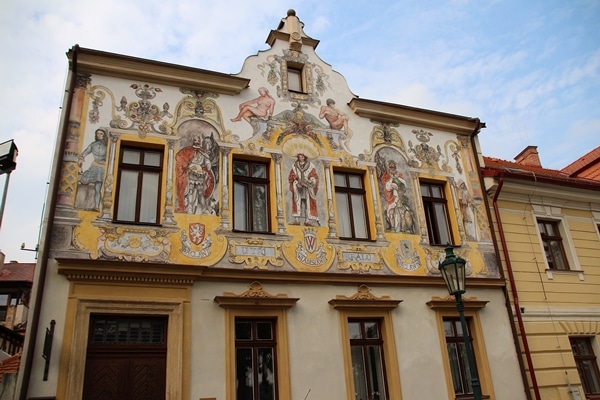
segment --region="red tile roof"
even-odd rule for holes
[[[562,172],[566,173],[570,176],[575,176],[595,180],[600,180],[600,146],[599,146],[562,169]]]
[[[570,186],[578,186],[587,187],[596,190],[600,190],[600,182],[596,180],[588,179],[581,177],[574,177],[565,172],[558,170],[549,169],[537,166],[522,164],[515,162],[494,158],[484,156],[484,170],[494,170],[501,171],[512,176],[527,180],[546,180],[559,185]]]
[[[35,268],[35,263],[22,263],[13,262],[9,263],[5,263],[2,270],[0,274],[0,281],[15,281],[28,282],[33,283],[34,272]]]

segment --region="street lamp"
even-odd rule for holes
[[[0,203],[0,228],[1,226],[4,212],[4,208],[5,204],[10,174],[16,167],[16,159],[18,154],[18,150],[13,140],[9,140],[0,144],[0,175],[7,173],[1,202]]]
[[[471,378],[471,384],[473,392],[474,400],[482,400],[482,395],[481,388],[471,346],[466,320],[464,314],[464,305],[462,295],[466,290],[466,280],[465,267],[466,261],[460,257],[456,256],[453,251],[453,247],[448,244],[445,250],[446,254],[444,261],[439,263],[439,270],[443,278],[449,293],[455,297],[461,323],[465,345],[465,349],[468,361]]]

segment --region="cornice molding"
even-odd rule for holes
[[[172,277],[163,275],[137,274],[115,274],[87,272],[73,271],[64,270],[60,272],[66,276],[69,281],[78,282],[98,282],[123,283],[141,285],[155,284],[160,285],[192,286],[195,281],[195,277],[189,276],[188,277],[176,276]]]
[[[271,30],[266,40],[266,42],[269,46],[273,47],[273,46],[278,39],[284,42],[288,43],[290,39],[290,33],[283,32],[276,30]],[[316,49],[320,41],[306,36],[301,37],[302,44]]]
[[[337,295],[335,299],[331,299],[328,303],[335,309],[339,310],[360,309],[366,309],[389,310],[397,308],[402,301],[403,300],[393,300],[388,296],[377,297],[371,293],[370,288],[366,285],[363,284],[358,287],[358,291],[353,295],[349,297],[342,295]]]
[[[456,311],[457,307],[456,300],[454,296],[449,295],[444,298],[433,296],[431,300],[426,303],[431,309],[438,311]],[[466,311],[478,311],[484,308],[489,301],[478,300],[476,297],[463,297],[464,307]]]
[[[72,259],[62,257],[54,260],[58,263],[58,273],[76,279],[78,275],[87,276],[103,276],[108,280],[114,280],[118,276],[135,276],[142,277],[151,276],[173,278],[182,277],[196,281],[225,281],[250,282],[255,281],[275,283],[314,284],[320,284],[329,285],[333,284],[358,286],[362,284],[382,286],[397,285],[431,287],[445,287],[443,280],[438,276],[426,276],[341,273],[287,271],[280,271],[249,269],[217,268],[198,265],[168,264],[162,263]],[[475,288],[500,288],[505,286],[505,281],[501,278],[475,278],[469,278],[469,286]]]
[[[289,298],[287,295],[283,294],[272,295],[264,290],[261,283],[257,281],[253,281],[248,287],[248,290],[240,294],[236,294],[231,292],[224,292],[222,296],[215,296],[214,300],[220,307],[227,308],[253,308],[257,307],[278,308],[289,308],[295,305],[299,298]]]
[[[238,94],[249,85],[250,80],[248,79],[217,72],[127,56],[83,48],[76,46],[67,53],[72,69],[78,73],[86,73],[118,77],[125,79],[171,85],[184,88],[201,89],[218,93],[230,95]]]
[[[485,127],[485,123],[481,123],[479,119],[444,113],[430,110],[422,109],[396,104],[357,98],[353,98],[348,105],[357,115],[378,121],[393,122],[422,127],[426,127],[455,133],[463,135],[471,135],[478,132],[480,129]]]
[[[597,191],[545,183],[528,181],[520,181],[509,179],[505,179],[499,197],[500,200],[508,200],[517,202],[530,203],[538,198],[543,200],[538,202],[547,205],[552,202],[564,207],[565,201],[569,201],[575,204],[569,206],[573,208],[590,209],[590,204],[596,203],[600,211],[600,199]],[[493,195],[497,186],[496,184],[485,188],[489,194]]]

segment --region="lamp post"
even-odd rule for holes
[[[455,297],[461,323],[465,343],[465,347],[471,378],[471,384],[473,392],[474,400],[482,400],[482,395],[481,388],[477,370],[472,351],[467,324],[464,314],[464,303],[461,295],[466,292],[465,260],[455,255],[452,246],[448,245],[445,250],[446,254],[445,260],[439,263],[439,269],[447,288],[449,294]]]
[[[0,175],[7,174],[4,187],[2,198],[0,204],[0,227],[1,227],[6,199],[8,186],[10,177],[10,173],[16,168],[16,158],[18,154],[18,150],[13,140],[9,140],[0,144]]]

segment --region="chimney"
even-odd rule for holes
[[[537,149],[537,146],[528,146],[513,159],[519,164],[538,167],[542,167]]]

